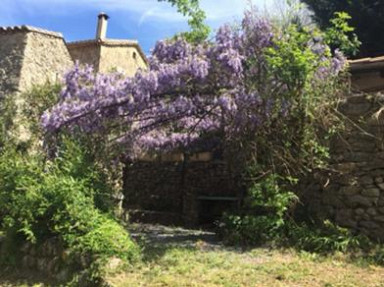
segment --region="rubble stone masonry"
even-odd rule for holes
[[[321,217],[333,219],[339,225],[361,232],[374,238],[384,240],[384,113],[380,111],[384,106],[384,94],[378,93],[373,95],[361,94],[355,94],[348,97],[341,103],[339,110],[346,118],[345,131],[335,137],[331,147],[331,169],[325,174],[314,174],[314,178],[309,179],[307,184],[304,188],[303,200],[307,207]]]

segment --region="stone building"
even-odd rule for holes
[[[45,30],[28,26],[4,27],[0,27],[0,98],[6,95],[23,92],[35,85],[43,84],[47,82],[55,83],[61,79],[64,72],[73,66],[76,60],[81,64],[93,64],[96,72],[108,72],[112,70],[117,70],[124,73],[129,76],[133,76],[138,68],[147,68],[147,62],[146,57],[136,40],[118,40],[106,38],[108,16],[102,12],[98,17],[98,22],[97,31],[95,39],[70,43],[67,43],[60,33]]]
[[[147,64],[145,55],[142,50],[137,41],[133,40],[119,40],[106,38],[108,16],[102,12],[98,17],[98,26],[95,39],[73,42],[67,44],[68,49],[71,56],[74,61],[78,61],[82,64],[89,64],[94,66],[95,71],[105,73],[115,70],[125,73],[128,76],[133,76],[139,68],[146,68]]]
[[[95,39],[70,43],[66,43],[61,33],[54,32],[28,26],[0,27],[0,100],[6,96],[12,96],[18,110],[14,118],[14,122],[17,127],[11,134],[21,142],[29,140],[30,134],[25,126],[19,123],[19,114],[23,99],[22,93],[37,85],[48,83],[58,83],[62,78],[65,72],[74,66],[75,62],[93,65],[96,72],[101,72],[105,73],[114,70],[121,72],[128,76],[133,76],[138,69],[147,67],[146,57],[136,40],[115,40],[106,38],[108,16],[102,12],[98,17],[97,33]]]
[[[63,72],[73,65],[73,61],[69,53],[64,40],[62,34],[32,27],[26,26],[18,26],[12,27],[0,28],[0,97],[11,94],[22,92],[34,85],[44,84],[46,81],[55,82],[61,78]]]

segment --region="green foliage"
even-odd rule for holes
[[[321,226],[308,224],[304,222],[297,223],[289,213],[294,207],[298,200],[297,196],[283,188],[288,182],[291,186],[298,182],[296,179],[288,178],[284,178],[275,174],[269,174],[255,181],[255,176],[259,173],[259,168],[253,166],[249,171],[247,180],[252,183],[249,188],[240,214],[224,215],[219,225],[219,231],[225,243],[232,245],[254,246],[267,243],[269,244],[273,243],[282,246],[287,246],[310,252],[323,253],[343,252],[360,250],[369,251],[374,245],[367,237],[360,235],[355,235],[349,230],[338,226],[329,221],[324,221]],[[378,250],[371,257],[374,262],[379,263],[383,253]]]
[[[344,88],[342,81],[331,74],[321,75],[322,71],[329,71],[330,61],[324,61],[324,55],[331,56],[331,49],[315,40],[325,36],[322,32],[312,27],[305,27],[297,23],[280,26],[280,37],[274,40],[272,48],[266,48],[264,67],[257,61],[251,58],[249,63],[250,71],[253,65],[259,64],[253,68],[259,70],[265,69],[264,73],[260,72],[262,79],[251,78],[246,80],[256,87],[263,97],[267,99],[273,98],[277,103],[269,112],[269,122],[263,125],[262,130],[254,137],[250,135],[249,142],[242,143],[242,149],[246,154],[242,163],[243,184],[246,188],[246,197],[240,210],[239,214],[225,216],[221,225],[223,234],[227,242],[241,244],[261,244],[271,241],[281,241],[286,238],[285,229],[291,221],[289,212],[293,211],[298,198],[294,193],[290,192],[301,177],[305,177],[314,170],[326,167],[329,157],[329,138],[343,126],[335,111],[338,93],[342,93]],[[270,90],[268,85],[257,87],[262,83],[275,81],[283,84]],[[234,157],[237,163],[239,151],[236,149]],[[342,69],[341,58],[338,68]],[[283,109],[285,116],[281,116]],[[290,104],[284,107],[284,103]]]
[[[294,90],[302,89],[307,82],[311,79],[312,75],[317,68],[316,62],[317,58],[316,56],[308,45],[308,43],[311,39],[313,37],[307,29],[303,29],[293,24],[285,29],[281,39],[275,41],[275,45],[279,48],[271,47],[266,52],[266,58],[270,69],[270,73],[277,76],[286,83],[291,91]]]
[[[12,129],[14,122],[14,116],[16,112],[16,106],[13,99],[10,97],[6,97],[4,98],[0,98],[0,150],[3,148],[6,143],[10,142],[12,138],[10,134],[10,130]]]
[[[3,253],[9,255],[2,258],[2,263],[16,265],[19,259],[17,251],[27,240],[38,247],[53,238],[63,244],[69,255],[63,264],[78,268],[80,272],[74,277],[73,286],[95,285],[104,274],[104,266],[111,257],[119,258],[124,262],[132,262],[139,258],[140,250],[130,238],[128,232],[114,219],[112,214],[114,187],[111,183],[110,173],[105,166],[109,159],[98,160],[93,144],[81,137],[74,139],[63,134],[55,138],[55,149],[50,151],[53,159],[48,160],[46,153],[38,143],[41,139],[40,119],[43,112],[57,101],[60,86],[48,84],[36,87],[20,96],[23,100],[16,106],[14,97],[8,97],[1,102],[3,110],[0,116],[1,129],[0,162],[0,228],[4,233]],[[22,144],[10,131],[22,126],[29,132],[28,141]],[[80,257],[88,258],[88,267],[78,263]],[[86,268],[85,272],[80,270]]]
[[[314,170],[326,166],[329,154],[328,149],[330,136],[342,128],[342,121],[334,111],[337,105],[338,95],[344,92],[345,87],[342,79],[322,72],[329,70],[330,61],[324,61],[323,55],[330,56],[331,52],[328,46],[315,41],[324,36],[322,32],[312,27],[306,27],[296,24],[291,24],[281,27],[280,37],[274,40],[273,47],[265,49],[265,78],[272,82],[276,81],[282,84],[271,90],[265,85],[259,88],[266,99],[273,97],[277,103],[269,115],[270,119],[268,125],[264,125],[262,135],[251,139],[248,166],[256,163],[260,166],[264,166],[264,172],[271,172],[287,176],[293,176],[299,178]],[[257,83],[256,79],[248,79]],[[339,68],[342,68],[341,60]],[[281,116],[282,110],[285,115]]]
[[[246,207],[253,209],[264,208],[267,212],[271,212],[273,216],[276,216],[276,222],[283,223],[285,214],[288,209],[294,202],[298,200],[297,196],[293,192],[287,191],[282,188],[282,184],[284,179],[278,175],[274,174],[269,174],[265,178],[258,182],[254,182],[248,190],[248,197],[245,199],[246,203],[245,202]],[[251,170],[251,175],[255,174],[255,170]]]
[[[371,257],[371,261],[377,264],[384,266],[384,245],[382,244],[378,246],[377,245],[373,253],[373,256]]]
[[[315,253],[326,253],[358,251],[365,251],[367,252],[373,248],[374,244],[365,236],[352,234],[350,230],[337,226],[329,221],[325,221],[322,226],[312,226],[305,223],[296,223],[290,218],[280,218],[273,214],[268,215],[247,215],[243,216],[235,215],[225,215],[220,224],[220,232],[223,237],[225,243],[232,245],[254,246],[262,244],[271,243],[286,247],[293,247],[297,249]],[[377,249],[374,254],[366,257],[376,264],[382,264],[384,258],[382,249]]]
[[[45,83],[47,84],[32,87],[29,91],[25,92],[20,96],[23,100],[20,107],[20,114],[21,120],[20,124],[26,127],[30,133],[30,138],[28,144],[29,146],[33,146],[37,141],[41,140],[42,136],[42,131],[40,122],[43,112],[57,103],[61,85],[55,84]]]
[[[276,217],[272,216],[272,217],[265,215],[256,216],[250,215],[244,215],[246,216],[224,214],[219,224],[219,233],[225,243],[229,245],[254,246],[273,242],[278,238],[281,232],[282,223],[281,220],[276,220]]]
[[[276,240],[282,235],[282,229],[285,225],[286,221],[286,212],[295,202],[297,198],[295,194],[291,192],[282,189],[281,184],[282,178],[275,174],[271,174],[266,176],[263,180],[252,184],[248,191],[242,213],[238,215],[224,215],[219,227],[220,232],[224,239],[229,244],[254,245],[268,243],[266,242]],[[251,176],[255,170],[251,170]]]
[[[110,181],[110,174],[104,167],[96,162],[95,156],[88,146],[84,146],[82,139],[75,139],[67,137],[64,134],[60,139],[60,143],[58,144],[57,155],[55,162],[60,170],[69,173],[67,174],[76,179],[81,180],[94,192],[93,195],[95,207],[104,212],[112,212],[113,206],[113,200],[112,195],[114,194],[115,190]]]
[[[48,83],[40,86],[34,86],[31,90],[20,95],[9,95],[2,99],[0,99],[0,147],[11,144],[15,146],[20,150],[30,150],[38,148],[38,144],[42,137],[42,132],[40,124],[40,119],[43,112],[57,102],[60,85],[52,85]],[[20,134],[21,129],[27,136],[20,140]]]
[[[132,261],[139,258],[139,249],[131,240],[127,231],[109,215],[103,212],[96,207],[95,199],[98,193],[94,188],[99,185],[92,180],[98,180],[92,168],[84,167],[80,150],[71,145],[70,152],[61,154],[62,156],[51,162],[47,162],[38,154],[28,156],[9,148],[0,155],[0,206],[1,214],[0,218],[1,228],[7,235],[14,236],[7,241],[22,242],[26,240],[39,245],[51,238],[57,238],[69,250],[75,264],[79,255],[90,255],[93,270],[101,269],[106,260],[112,256],[117,257],[125,261]]]
[[[314,18],[323,30],[330,28],[335,25],[331,20],[337,12],[343,11],[351,16],[350,22],[350,26],[355,27],[355,32],[358,38],[362,43],[360,51],[356,56],[358,57],[381,56],[383,52],[384,38],[383,34],[381,32],[384,25],[384,2],[375,0],[340,0],[336,1],[332,0],[303,0],[314,13]],[[354,37],[352,37],[352,41],[354,41]]]
[[[204,22],[206,18],[205,12],[200,8],[199,4],[199,0],[157,0],[163,2],[168,2],[177,7],[179,13],[190,18],[187,21],[192,31],[181,33],[181,35],[190,42],[194,43],[198,43],[203,41],[207,39],[210,32],[210,28]]]
[[[369,249],[371,245],[369,239],[361,235],[353,235],[350,230],[338,226],[327,220],[325,220],[322,226],[310,226],[304,223],[296,224],[293,221],[286,225],[286,239],[288,244],[295,247],[300,250],[319,253],[355,251],[364,248]]]
[[[334,18],[330,20],[331,26],[325,30],[325,42],[332,47],[338,48],[347,55],[351,55],[353,56],[357,55],[359,47],[360,47],[361,43],[358,39],[356,34],[352,33],[355,29],[353,27],[349,26],[348,22],[351,18],[348,13],[344,12],[335,12]]]

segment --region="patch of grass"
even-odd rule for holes
[[[204,286],[213,287],[219,286],[238,287],[243,286],[274,287],[384,287],[384,267],[371,264],[369,260],[358,260],[359,254],[346,254],[342,252],[337,252],[332,255],[324,255],[291,249],[280,249],[258,248],[245,251],[235,248],[229,248],[218,245],[213,245],[200,240],[188,247],[178,245],[160,244],[153,244],[145,245],[143,260],[126,267],[119,273],[111,274],[107,279],[111,286],[122,287],[130,286],[134,287],[139,286],[157,287],[161,286],[180,287]],[[0,286],[18,287],[25,286],[54,286],[44,280],[17,273],[8,275],[0,271]]]
[[[316,255],[306,252],[299,252],[292,250],[271,250],[263,248],[259,248],[244,252],[235,249],[213,248],[208,248],[202,243],[197,243],[195,248],[172,247],[151,249],[146,251],[144,262],[134,266],[128,270],[109,279],[113,286],[224,286],[232,287],[237,286],[279,287],[277,286],[324,287],[384,287],[384,268],[368,264],[362,265],[351,263],[348,256],[339,253],[332,256],[324,256]]]

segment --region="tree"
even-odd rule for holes
[[[204,11],[200,8],[199,4],[199,0],[157,0],[160,2],[164,2],[164,1],[168,2],[177,7],[179,13],[183,14],[185,16],[189,17],[188,23],[192,31],[181,33],[188,41],[193,42],[200,42],[204,40],[209,36],[210,30],[209,26],[205,25],[204,23],[206,16]]]
[[[340,0],[336,1],[332,0],[302,0],[313,10],[315,19],[323,29],[330,27],[330,21],[334,16],[334,12],[346,12],[352,17],[350,25],[355,28],[355,32],[362,43],[358,57],[363,57],[383,55],[384,53],[384,35],[383,31],[384,23],[384,2],[379,0]]]

